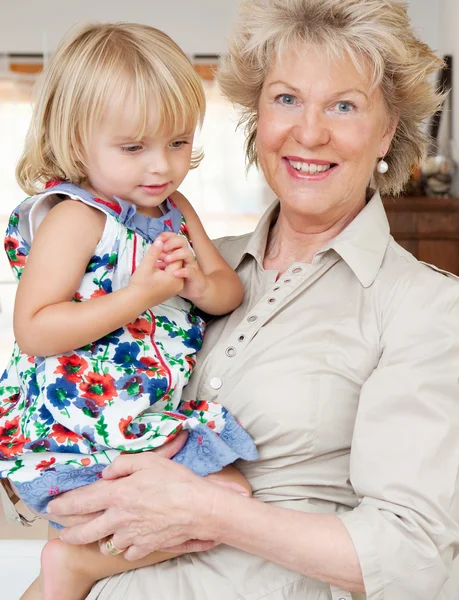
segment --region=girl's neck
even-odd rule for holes
[[[149,207],[144,207],[136,205],[122,198],[120,199],[129,204],[136,206],[137,212],[145,216],[153,218],[159,218],[163,216],[163,211],[161,207],[163,203],[161,205]],[[113,200],[113,198],[108,198],[104,195],[100,193],[95,189],[88,184],[82,184],[81,187],[97,198],[100,198],[109,202]]]

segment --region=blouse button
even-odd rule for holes
[[[268,303],[272,304],[276,302],[276,299],[272,297],[268,299]]]
[[[287,284],[291,283],[291,279],[286,279],[285,278],[284,283]]]
[[[257,315],[250,315],[247,319],[248,322],[254,322],[258,319]]]
[[[245,339],[245,335],[241,335],[238,337],[238,341],[240,342],[243,342]]]
[[[294,268],[292,272],[295,274],[298,274],[302,272],[302,268],[301,267],[298,267]]]
[[[228,357],[234,357],[236,354],[236,349],[233,347],[228,347],[225,352]]]
[[[280,286],[275,286],[273,289],[274,292],[277,292],[280,288]]]
[[[210,385],[212,389],[217,390],[221,388],[222,386],[222,380],[219,378],[215,377],[210,380]]]

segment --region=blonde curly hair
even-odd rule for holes
[[[158,111],[158,128],[170,135],[180,135],[187,131],[192,131],[203,122],[206,103],[204,90],[200,79],[188,58],[175,42],[165,33],[150,26],[132,23],[96,24],[73,29],[65,36],[38,83],[32,119],[26,139],[24,152],[18,164],[16,175],[19,184],[26,193],[33,194],[41,191],[47,181],[57,179],[79,184],[85,181],[87,172],[86,157],[90,133],[101,119],[109,104],[120,111],[127,98],[133,96],[135,104],[134,113],[138,116],[137,137],[145,135],[152,98]],[[201,151],[193,150],[190,168],[197,167],[204,155]]]
[[[385,174],[374,173],[375,184],[382,194],[398,194],[404,187],[414,167],[422,162],[429,139],[424,126],[425,120],[436,112],[444,99],[442,94],[435,90],[429,76],[444,65],[427,45],[417,38],[410,25],[405,3],[388,0],[243,0],[229,44],[229,55],[223,59],[217,76],[223,94],[233,103],[242,109],[240,124],[245,125],[247,166],[259,164],[256,149],[258,103],[265,78],[270,66],[290,48],[299,44],[315,44],[331,56],[341,58],[348,56],[362,73],[370,67],[372,75],[371,86],[380,86],[389,117],[399,121],[389,150],[385,158],[390,170]]]

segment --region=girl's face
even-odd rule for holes
[[[281,62],[274,64],[268,73],[260,97],[258,111],[257,151],[260,165],[270,186],[280,199],[282,208],[288,211],[298,219],[321,228],[357,213],[364,206],[366,191],[378,159],[387,153],[395,129],[389,122],[380,88],[371,89],[369,79],[365,74],[358,71],[350,59],[331,61],[319,47],[305,46],[287,51]]]
[[[184,131],[172,136],[160,133],[149,136],[148,131],[158,131],[155,108],[153,103],[149,112],[151,116],[146,128],[147,134],[141,139],[134,138],[137,125],[134,102],[127,100],[120,111],[114,111],[109,107],[100,123],[95,127],[89,139],[87,157],[89,189],[96,195],[108,200],[115,196],[136,206],[139,212],[148,216],[160,216],[159,205],[179,187],[190,168],[194,131]]]

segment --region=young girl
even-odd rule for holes
[[[15,346],[13,356],[0,384],[0,475],[37,514],[45,512],[48,501],[55,495],[95,481],[118,453],[152,450],[172,439],[183,429],[190,431],[186,444],[175,458],[202,476],[215,473],[238,458],[253,460],[258,456],[251,438],[221,406],[203,401],[179,402],[195,362],[195,353],[201,347],[204,325],[195,308],[214,315],[225,314],[238,306],[243,294],[240,280],[213,247],[192,207],[177,190],[190,168],[196,167],[202,158],[192,151],[194,130],[204,117],[205,99],[201,83],[187,57],[167,35],[151,27],[131,24],[91,25],[62,42],[43,79],[17,177],[23,189],[31,195],[11,215],[5,244],[10,263],[19,283],[14,313]],[[95,580],[111,574],[164,560],[172,555],[157,553],[138,563],[100,554],[99,546],[71,547],[56,539],[48,543],[42,556],[42,577],[28,589],[23,599],[76,600],[85,597]],[[241,476],[234,470],[215,476],[241,482]],[[114,554],[120,552],[109,539],[107,549]]]

